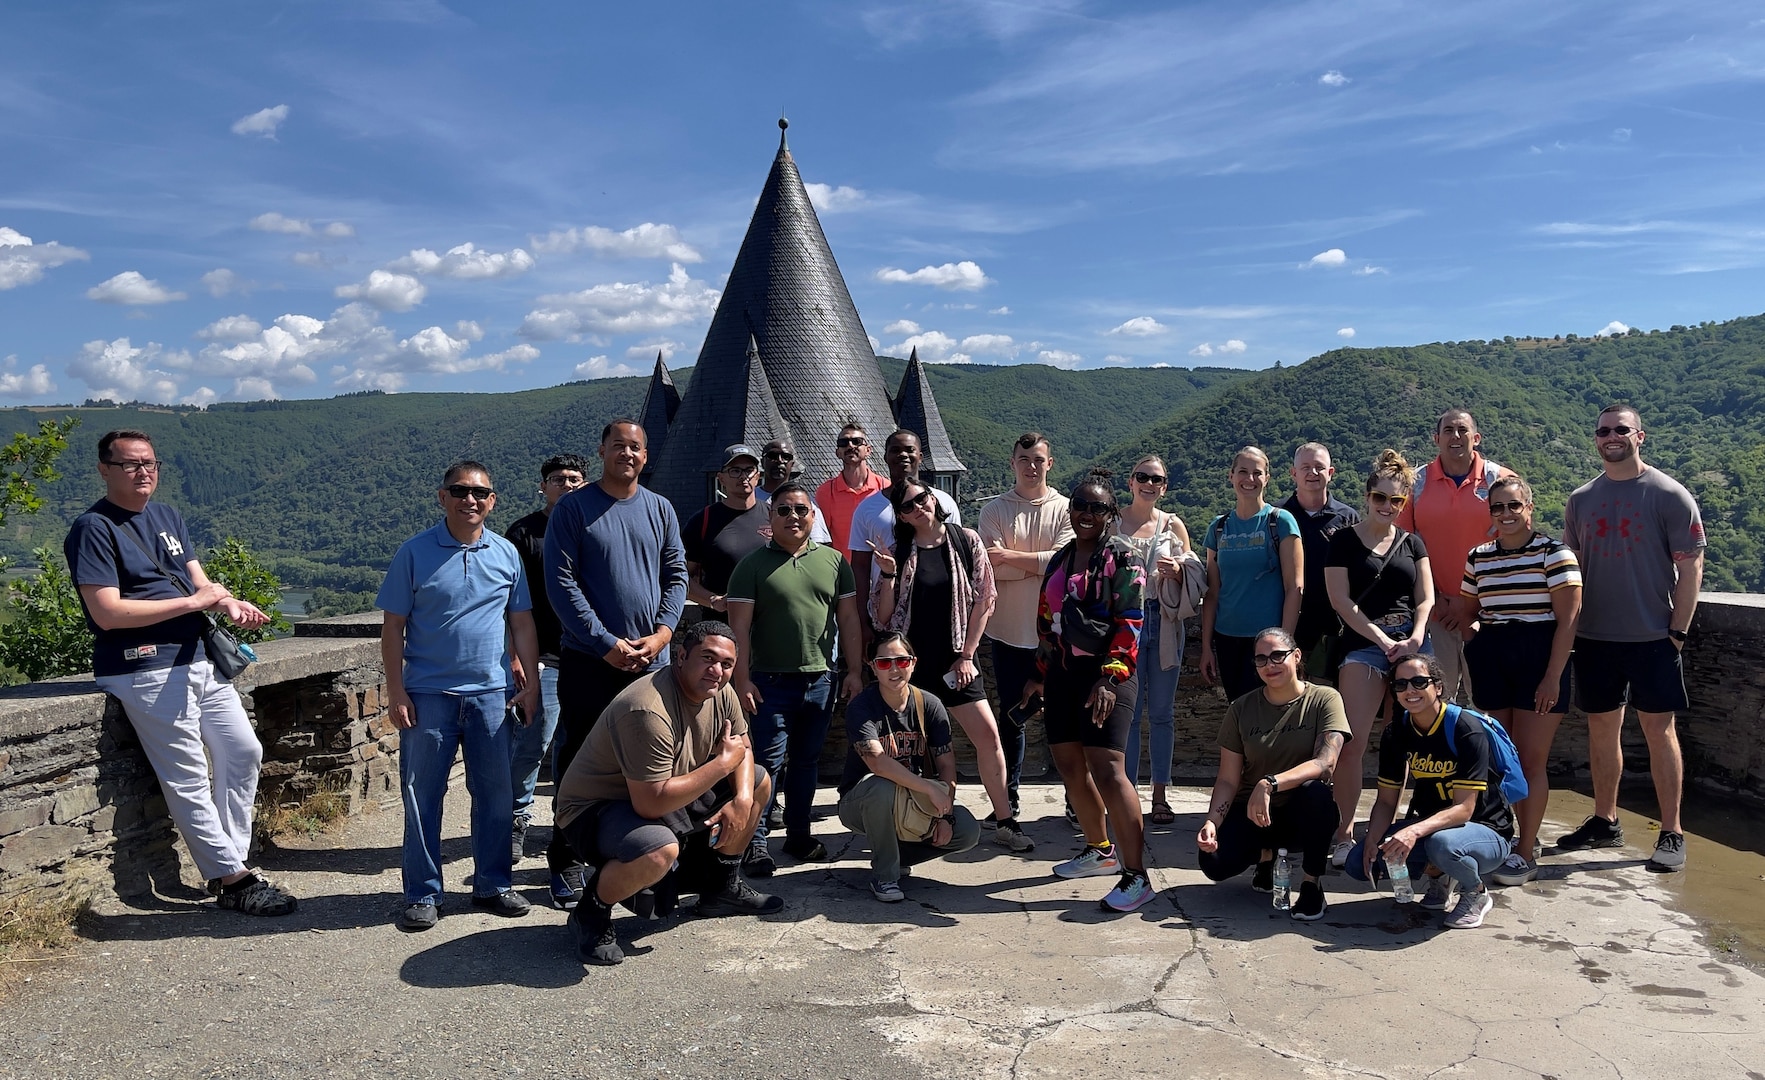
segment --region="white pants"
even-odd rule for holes
[[[254,804],[262,756],[262,746],[232,685],[217,678],[209,661],[96,678],[99,688],[119,699],[160,782],[170,812],[201,875],[210,880],[245,871],[251,841]]]

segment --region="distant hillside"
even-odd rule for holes
[[[1419,465],[1435,456],[1429,437],[1437,414],[1453,404],[1472,408],[1485,434],[1485,450],[1533,481],[1548,525],[1556,529],[1567,493],[1599,471],[1590,433],[1600,405],[1619,398],[1639,405],[1649,434],[1644,456],[1691,486],[1704,509],[1711,545],[1708,588],[1765,592],[1765,316],[1605,339],[1508,340],[1333,351],[1296,366],[1251,373],[1218,369],[1118,369],[1071,372],[1040,366],[936,365],[928,369],[942,413],[969,472],[964,495],[994,494],[1009,484],[1008,450],[1017,433],[1034,428],[1051,436],[1062,484],[1091,464],[1107,464],[1125,488],[1126,471],[1142,448],[1155,450],[1169,461],[1173,479],[1168,505],[1197,528],[1230,504],[1225,477],[1233,449],[1259,444],[1275,459],[1278,499],[1291,491],[1285,468],[1296,445],[1317,438],[1333,448],[1343,497],[1356,500],[1367,464],[1381,446],[1397,446]],[[0,553],[21,556],[37,543],[59,544],[69,520],[100,494],[90,446],[108,428],[132,426],[151,431],[170,465],[160,497],[185,509],[200,543],[233,534],[254,546],[290,583],[371,590],[398,543],[434,519],[437,472],[449,459],[474,455],[491,466],[505,498],[492,525],[504,526],[538,503],[534,470],[546,454],[565,449],[591,455],[605,420],[640,407],[647,380],[629,377],[507,394],[358,395],[322,400],[215,405],[204,411],[146,407],[0,410],[0,439],[70,410],[84,419],[44,514],[15,518],[0,539]],[[886,384],[898,386],[904,363],[883,357]]]

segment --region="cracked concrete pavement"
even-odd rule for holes
[[[438,929],[415,936],[397,932],[399,813],[375,812],[314,843],[272,852],[262,862],[303,899],[293,918],[257,922],[178,894],[139,907],[107,902],[91,917],[86,944],[14,988],[0,1029],[0,1077],[311,1076],[879,1077],[1034,1078],[1109,1072],[1165,1077],[1765,1077],[1765,976],[1713,954],[1633,848],[1549,857],[1537,883],[1503,891],[1481,931],[1443,931],[1439,914],[1397,905],[1336,874],[1325,880],[1332,907],[1317,924],[1279,917],[1244,879],[1212,886],[1195,870],[1194,838],[1206,792],[1173,788],[1177,824],[1148,831],[1158,900],[1126,917],[1098,910],[1109,879],[1059,881],[1048,868],[1077,850],[1055,785],[1024,789],[1034,854],[1014,856],[992,845],[916,868],[905,903],[885,906],[869,897],[867,850],[827,813],[815,826],[833,854],[828,864],[785,864],[768,888],[788,898],[785,912],[764,919],[620,921],[631,959],[616,969],[585,969],[573,960],[562,913],[538,906],[526,919],[505,921],[467,909],[466,795],[450,794],[447,844],[450,905]],[[544,902],[544,859],[525,859],[516,882],[537,905]]]

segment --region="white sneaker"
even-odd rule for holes
[[[1155,893],[1145,872],[1128,870],[1122,873],[1117,885],[1102,899],[1101,904],[1104,909],[1120,912],[1130,912],[1139,908],[1154,898]]]
[[[1076,858],[1054,865],[1053,871],[1056,876],[1066,879],[1070,879],[1117,874],[1120,870],[1117,857],[1112,847],[1108,853],[1094,846],[1088,845]]]
[[[1539,872],[1536,862],[1528,860],[1518,853],[1510,855],[1492,875],[1492,881],[1504,886],[1520,886],[1535,879]]]
[[[1451,905],[1455,881],[1444,873],[1431,879],[1425,894],[1420,902],[1422,908],[1430,910],[1444,910]]]
[[[1457,905],[1446,918],[1444,924],[1447,928],[1458,929],[1473,929],[1481,926],[1486,915],[1493,908],[1493,900],[1486,888],[1481,888],[1475,892],[1468,892],[1462,895]]]
[[[1354,845],[1352,841],[1342,841],[1335,844],[1331,850],[1330,861],[1332,866],[1339,869],[1344,867],[1348,856]]]

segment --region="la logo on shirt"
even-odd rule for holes
[[[158,535],[165,547],[169,555],[174,557],[183,555],[184,548],[178,539],[166,532],[162,531]]]

